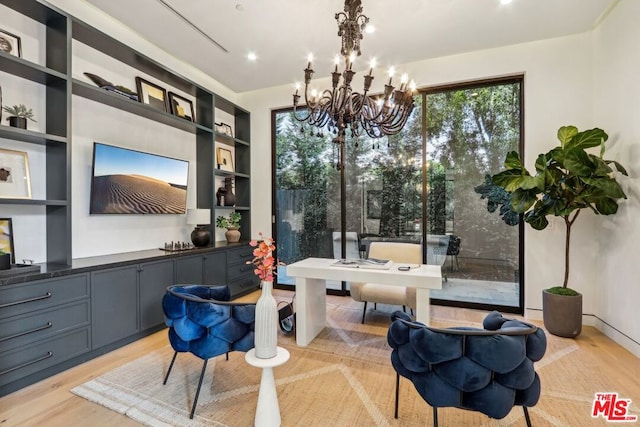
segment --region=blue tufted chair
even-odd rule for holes
[[[541,389],[540,379],[534,369],[533,362],[540,361],[546,350],[546,338],[544,331],[522,321],[506,319],[496,311],[489,314],[482,323],[485,329],[467,328],[452,328],[442,329],[427,327],[421,323],[413,322],[407,314],[397,310],[392,316],[392,322],[387,335],[388,343],[392,348],[391,361],[396,372],[395,417],[398,417],[399,380],[400,375],[411,380],[419,394],[433,409],[434,426],[438,426],[437,407],[454,407],[481,412],[492,418],[499,419],[504,418],[516,404],[523,407],[527,426],[531,426],[527,407],[533,407],[538,401]]]
[[[208,359],[225,353],[227,360],[229,351],[247,351],[254,347],[255,303],[230,303],[230,289],[226,286],[178,285],[168,286],[162,301],[166,324],[169,328],[168,337],[174,350],[174,354],[163,382],[165,385],[179,352],[190,352],[204,361],[190,417],[193,418],[207,364]]]

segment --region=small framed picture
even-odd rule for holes
[[[0,218],[0,250],[11,255],[11,263],[15,265],[15,255],[13,239],[12,220],[11,218]]]
[[[230,125],[220,122],[222,123],[216,123],[215,126],[216,126],[215,131],[228,136],[233,138],[233,131]]]
[[[29,170],[27,153],[25,152],[4,149],[0,149],[0,198],[21,199],[31,199],[31,192]]]
[[[168,92],[168,96],[170,108],[172,114],[190,121],[195,122],[195,115],[194,111],[193,104],[190,100],[184,98],[172,92]]]
[[[218,169],[231,172],[234,172],[232,152],[228,149],[218,147],[216,154],[218,166]]]
[[[14,56],[21,57],[21,39],[20,37],[0,29],[0,51],[10,54]]]
[[[161,111],[167,112],[167,90],[140,77],[135,78],[139,101]]]

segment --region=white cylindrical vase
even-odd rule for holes
[[[256,304],[255,313],[255,355],[257,358],[268,359],[276,356],[277,351],[278,317],[277,302],[270,292],[273,286],[272,282],[262,281],[262,293]]]

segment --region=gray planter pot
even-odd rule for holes
[[[582,323],[582,295],[572,296],[556,295],[543,290],[543,315],[544,325],[548,332],[554,335],[562,337],[573,338],[577,337],[581,333]]]
[[[11,116],[9,118],[8,116],[9,126],[19,128],[23,129],[27,129],[27,119],[23,117]]]

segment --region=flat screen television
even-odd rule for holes
[[[93,148],[92,176],[90,202],[90,214],[184,214],[186,210],[187,186],[189,161],[177,159],[109,145],[95,142]]]

